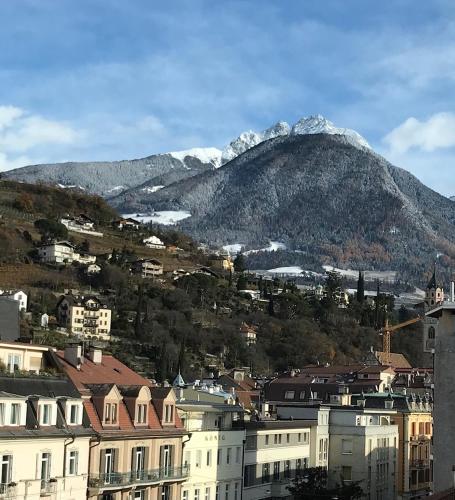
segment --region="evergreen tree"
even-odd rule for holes
[[[234,262],[234,268],[236,272],[243,273],[246,269],[246,264],[245,257],[242,255],[244,254],[239,253],[235,259]]]
[[[357,301],[362,304],[363,304],[365,297],[365,291],[364,276],[363,272],[359,271],[359,275],[357,285]]]
[[[238,279],[237,282],[237,290],[245,290],[247,287],[247,279],[243,273]]]

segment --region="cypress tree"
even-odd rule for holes
[[[365,293],[364,276],[363,274],[360,270],[357,285],[357,301],[362,304],[364,301],[365,297]]]

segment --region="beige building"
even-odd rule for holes
[[[46,353],[53,349],[46,346],[29,344],[25,344],[13,342],[0,342],[0,362],[4,371],[11,373],[15,373],[19,371],[38,374],[42,371],[47,371],[50,367],[46,359],[45,353]]]
[[[143,278],[152,278],[163,275],[163,266],[161,262],[155,259],[142,259],[144,260],[139,260],[133,263],[131,270],[133,274],[139,275]]]
[[[243,420],[243,409],[236,405],[198,401],[193,401],[180,398],[177,403],[178,411],[186,430],[190,433],[190,438],[184,445],[183,463],[190,468],[190,475],[182,486],[181,500],[205,499],[209,500],[217,498],[228,500],[241,500],[242,478],[243,446],[245,435]]]
[[[81,345],[66,347],[65,352],[58,352],[60,364],[83,397],[85,409],[92,427],[97,434],[97,439],[93,441],[90,450],[90,466],[88,482],[88,498],[108,500],[178,500],[181,495],[181,483],[188,478],[188,466],[182,463],[182,439],[188,439],[175,407],[175,396],[172,388],[153,388],[148,381],[111,356],[104,355],[94,348],[84,355]]]
[[[110,339],[111,321],[111,310],[98,298],[93,296],[81,297],[70,295],[66,295],[61,297],[57,305],[57,320],[60,325],[66,328],[73,334],[85,337],[89,336],[106,340]]]
[[[11,366],[15,377],[0,375],[0,498],[15,499],[34,499],[47,498],[51,500],[71,500],[85,498],[87,487],[89,447],[93,432],[84,419],[83,400],[73,386],[66,378],[54,374],[56,367],[54,354],[43,346],[32,346],[25,344],[8,345],[3,343],[0,346],[0,354],[4,360],[13,355],[15,361]],[[25,374],[20,370],[33,371],[33,375]]]
[[[225,271],[229,272],[234,271],[234,264],[230,255],[212,255],[209,259],[209,265],[214,269],[220,271]]]

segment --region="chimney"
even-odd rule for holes
[[[89,351],[87,356],[93,363],[98,364],[98,365],[102,363],[102,350],[97,348],[91,347]]]
[[[65,347],[64,355],[64,359],[70,364],[80,370],[80,366],[83,361],[82,352],[82,346],[78,344],[73,344]]]

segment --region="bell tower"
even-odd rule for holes
[[[432,276],[428,283],[425,293],[425,312],[429,311],[441,305],[444,301],[444,291],[442,285],[438,283],[436,275],[436,264],[434,267]],[[426,316],[423,325],[423,352],[431,353],[435,346],[435,341],[437,330],[437,320],[429,316]]]

